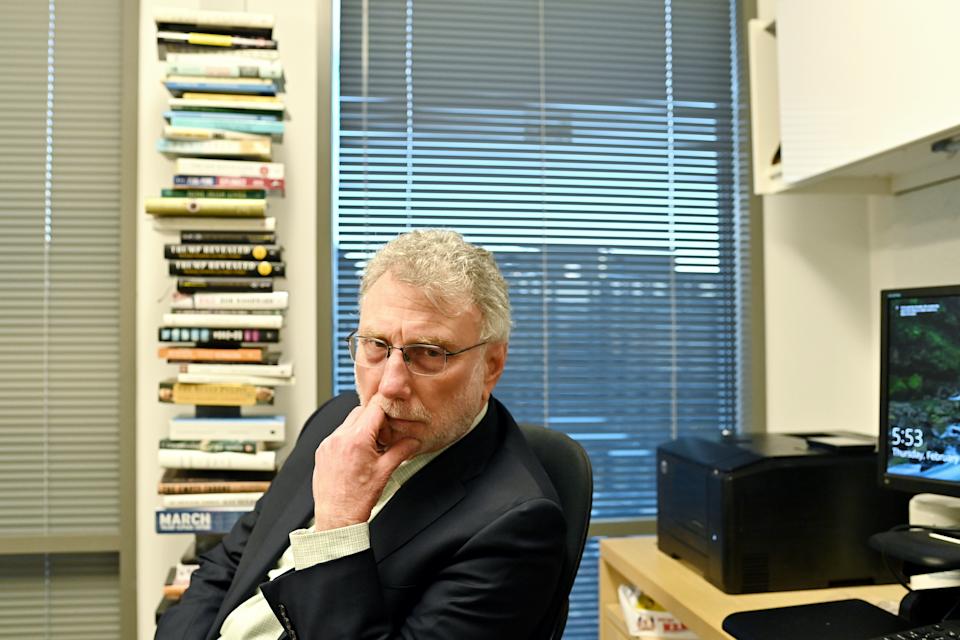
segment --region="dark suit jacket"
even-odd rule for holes
[[[288,532],[304,526],[313,515],[311,480],[316,446],[337,427],[359,400],[352,392],[328,401],[309,418],[294,450],[270,488],[251,513],[240,520],[221,545],[204,556],[182,600],[162,617],[156,635],[157,640],[216,639],[225,617],[260,588],[291,640],[418,638],[456,639],[525,638],[535,636],[550,605],[564,556],[565,522],[553,487],[506,408],[492,397],[485,418],[468,434],[408,480],[370,524],[370,550],[283,575],[270,582],[262,583],[289,543]]]

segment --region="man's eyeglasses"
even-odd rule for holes
[[[348,344],[351,357],[356,364],[362,367],[373,368],[382,366],[394,349],[400,351],[403,360],[409,370],[414,374],[424,376],[435,376],[440,374],[445,370],[448,358],[459,355],[467,351],[486,344],[486,342],[481,342],[455,352],[451,352],[437,345],[425,344],[412,344],[401,346],[394,346],[381,339],[357,335],[355,331],[347,336],[346,340]]]

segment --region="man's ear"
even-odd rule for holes
[[[487,395],[491,393],[494,387],[497,383],[503,372],[507,357],[507,342],[488,343],[484,357],[485,370],[484,381],[484,388]]]

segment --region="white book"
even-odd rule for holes
[[[163,136],[170,140],[193,141],[216,140],[245,140],[265,142],[272,142],[271,136],[252,133],[195,127],[174,126],[169,124],[164,126]]]
[[[275,17],[271,14],[240,11],[224,11],[166,7],[162,7],[155,10],[154,19],[156,23],[220,26],[227,27],[241,27],[265,29],[272,29],[275,25]]]
[[[237,99],[219,99],[196,97],[173,97],[168,100],[169,107],[173,110],[192,107],[206,107],[283,112],[285,108],[283,102],[276,100],[250,100],[238,95]]]
[[[168,217],[152,217],[153,227],[158,232],[205,231],[250,231],[255,232],[276,230],[276,218],[271,216],[259,218],[255,217],[243,218],[221,217]]]
[[[288,291],[276,291],[272,292],[203,293],[197,293],[190,295],[174,294],[174,299],[171,305],[171,309],[226,309],[249,310],[253,309],[264,310],[282,310],[288,308],[289,296]]]
[[[158,449],[158,462],[162,468],[185,469],[234,470],[269,471],[276,469],[276,451],[261,451],[254,453],[222,452],[209,452],[196,450],[174,449]]]
[[[242,375],[250,375],[268,377],[293,377],[293,362],[281,362],[277,364],[227,364],[205,363],[185,363],[180,365],[180,373],[196,373]]]
[[[198,158],[178,158],[175,162],[174,173],[180,175],[215,176],[221,175],[226,176],[252,177],[272,179],[284,179],[284,163],[272,162],[248,161]]]
[[[282,443],[285,439],[285,415],[270,415],[269,416],[217,417],[176,416],[169,420],[169,438],[176,440],[252,440],[265,442]]]
[[[204,54],[181,54],[171,53],[166,55],[167,75],[175,75],[234,78],[247,77],[256,77],[268,79],[279,79],[283,77],[283,68],[279,60],[264,60],[252,59],[247,56],[232,56],[225,54],[212,55]]]
[[[218,384],[222,383],[245,384],[260,386],[286,386],[295,384],[295,379],[292,377],[276,377],[249,375],[243,374],[237,375],[233,374],[197,373],[184,373],[182,372],[177,375],[177,382],[192,384]]]
[[[185,494],[161,494],[161,507],[166,508],[220,507],[236,507],[252,509],[258,499],[263,496],[263,492],[242,492],[238,493],[207,493]]]
[[[247,328],[278,329],[283,327],[283,315],[274,314],[211,313],[165,313],[162,318],[162,325],[173,327],[200,327],[223,328]]]

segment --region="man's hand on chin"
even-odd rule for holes
[[[380,394],[376,394],[365,405],[356,407],[336,430],[320,444],[315,453],[315,464],[312,481],[316,531],[322,531],[367,522],[391,474],[405,460],[415,455],[420,447],[420,441],[404,437],[394,440],[395,432],[391,433],[387,425],[387,417],[381,407]]]

